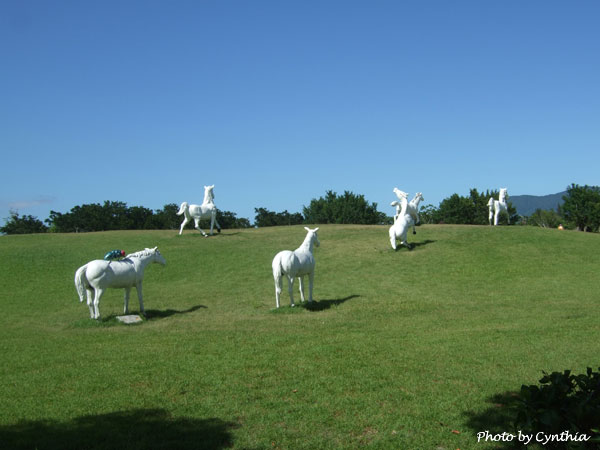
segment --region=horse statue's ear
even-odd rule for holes
[[[304,227],[305,230],[310,232],[311,231],[308,227]]]
[[[317,232],[319,229],[319,227],[318,227],[313,230],[315,232]]]

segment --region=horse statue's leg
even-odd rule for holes
[[[298,277],[299,283],[299,289],[301,298],[301,302],[305,302],[304,289],[303,277]]]
[[[508,210],[507,206],[505,210],[506,211],[507,219],[507,224],[510,225],[510,215],[508,211]]]
[[[290,303],[291,307],[294,307],[295,306],[293,298],[293,291],[294,277],[292,277],[288,275],[287,277],[288,279],[288,290],[290,298]]]
[[[313,295],[314,275],[314,269],[313,271],[309,273],[309,297],[308,302],[311,303],[312,303],[313,299]]]
[[[212,237],[213,233],[214,226],[216,219],[216,208],[213,208],[211,212],[210,233],[209,231],[209,233]]]
[[[497,226],[499,222],[500,208],[498,205],[495,209],[494,220],[494,226]]]
[[[280,298],[282,290],[282,284],[283,278],[284,277],[280,276],[275,278],[275,287],[276,303],[276,307],[279,308],[280,306]]]
[[[209,236],[200,228],[199,224],[200,218],[196,218],[194,219],[195,223],[195,228],[202,233],[203,236],[205,237]]]
[[[95,292],[87,287],[86,291],[87,299],[87,304],[90,311],[90,316],[93,320],[94,318],[94,308],[93,303]]]
[[[389,230],[389,236],[391,245],[394,250],[396,250],[396,237],[394,227],[393,225]]]
[[[140,280],[136,285],[136,289],[138,297],[140,309],[140,313],[145,317],[146,315],[143,302],[142,287],[142,283]]]
[[[180,230],[179,235],[181,235],[185,226],[186,226],[190,219],[186,216],[185,216],[183,221],[180,227]]]
[[[129,312],[128,308],[130,295],[131,288],[129,287],[127,287],[123,290],[125,291],[124,296],[124,313],[126,316]]]
[[[101,298],[104,292],[104,290],[100,288],[96,288],[95,291],[95,295],[93,303],[93,310],[94,308],[93,316],[92,318],[96,319],[100,319],[99,304]]]

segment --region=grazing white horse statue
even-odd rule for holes
[[[400,200],[392,202],[391,205],[396,207],[396,214],[393,220],[395,220],[403,214],[409,214],[413,219],[413,234],[416,234],[415,224],[420,223],[420,219],[418,210],[418,206],[421,201],[424,200],[422,193],[418,192],[416,193],[414,198],[409,202],[407,204],[407,198],[408,194],[395,188],[394,187],[394,191]],[[404,213],[401,211],[404,210]]]
[[[201,232],[203,236],[207,237],[208,236],[199,226],[199,220],[209,218],[211,219],[210,228],[210,235],[213,235],[213,229],[215,224],[219,233],[221,232],[221,228],[216,219],[217,208],[214,203],[214,192],[213,194],[214,185],[211,186],[204,186],[205,192],[204,199],[202,205],[189,204],[185,202],[182,203],[178,212],[177,215],[184,215],[184,220],[181,225],[179,235],[181,235],[185,226],[193,218],[195,222],[195,228]]]
[[[492,196],[488,201],[489,215],[489,222],[492,226],[492,218],[494,222],[494,226],[498,225],[499,220],[499,216],[501,212],[505,212],[507,216],[508,223],[510,224],[510,215],[508,212],[508,206],[506,201],[507,193],[507,188],[501,188],[499,192],[499,200],[495,200]]]
[[[397,248],[396,242],[399,238],[402,244],[410,248],[409,244],[407,242],[407,234],[408,230],[412,225],[414,228],[414,220],[410,214],[401,214],[394,220],[394,224],[390,227],[389,232],[390,242],[393,249],[396,250]]]
[[[309,280],[309,303],[313,301],[312,297],[314,277],[315,261],[313,255],[313,245],[318,247],[320,244],[317,234],[318,228],[312,230],[305,226],[307,234],[301,246],[294,251],[285,250],[278,253],[274,258],[272,264],[273,274],[275,283],[276,303],[278,309],[280,306],[280,297],[282,290],[282,283],[284,274],[288,280],[288,288],[291,306],[294,307],[293,292],[293,285],[295,277],[299,277],[299,287],[302,303],[305,299],[303,285],[303,277],[308,274]]]
[[[149,263],[154,262],[165,265],[166,261],[156,247],[152,249],[148,248],[126,256],[123,260],[116,261],[96,260],[89,262],[77,270],[75,276],[75,285],[81,302],[83,302],[84,294],[87,294],[87,304],[89,308],[91,318],[100,319],[99,302],[106,288],[125,288],[124,307],[124,314],[128,314],[128,305],[131,288],[135,286],[138,296],[141,314],[145,314],[142,293],[142,284],[145,268]]]

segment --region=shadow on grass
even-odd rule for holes
[[[338,299],[329,299],[314,301],[311,303],[305,302],[301,304],[302,307],[310,311],[321,311],[329,309],[333,306],[339,305],[351,299],[360,297],[360,295],[351,295],[344,298]]]
[[[185,314],[193,312],[203,308],[208,308],[203,305],[196,305],[186,310],[180,311],[171,309],[161,310],[146,310],[146,318],[149,320],[161,319],[164,318],[179,314]]]
[[[466,423],[476,437],[477,433],[488,431],[493,435],[505,433],[516,434],[514,422],[516,418],[516,409],[518,396],[518,392],[504,392],[506,393],[496,394],[486,400],[490,405],[486,410],[476,413],[472,411],[468,411],[463,414],[468,418]],[[524,448],[515,441],[511,442],[495,442],[496,448],[509,449]]]
[[[427,245],[437,242],[434,240],[430,240],[428,239],[421,242],[415,242],[411,243],[411,244],[413,248]]]
[[[208,238],[220,236],[223,237],[227,237],[237,235],[241,233],[240,231],[231,232],[224,231],[220,233],[215,230],[213,234],[214,235],[209,235],[209,227],[203,228],[203,229],[207,234],[207,236],[202,235],[201,233],[196,230],[192,229],[183,231],[189,231],[189,236],[193,236],[195,238]]]
[[[230,430],[236,428],[237,424],[225,422],[217,418],[200,419],[190,418],[173,418],[167,411],[160,409],[138,409],[130,411],[115,412],[107,414],[83,416],[64,422],[53,420],[23,421],[13,425],[0,426],[0,440],[3,448],[19,450],[24,449],[50,450],[55,449],[128,449],[132,450],[153,449],[218,449],[229,448],[234,444]]]

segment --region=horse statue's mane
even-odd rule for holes
[[[150,255],[154,253],[155,251],[155,249],[146,248],[146,249],[138,251],[134,253],[130,254],[127,255],[126,258],[135,257],[141,257]]]

